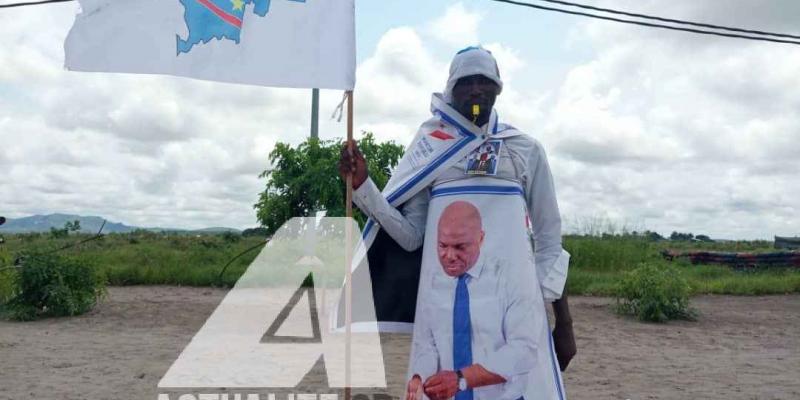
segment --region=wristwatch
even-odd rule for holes
[[[462,373],[461,370],[457,370],[456,372],[458,379],[458,390],[460,391],[464,391],[468,389],[467,382]]]

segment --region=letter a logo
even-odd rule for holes
[[[354,233],[359,231],[352,218],[323,218],[318,222],[313,218],[294,218],[281,227],[226,296],[159,382],[159,388],[294,388],[322,357],[328,380],[331,389],[345,387],[345,360],[346,338],[342,328],[335,329],[333,314],[340,300],[345,269],[345,224],[351,224]],[[377,323],[367,329],[362,325],[351,337],[350,388],[386,388],[385,375]],[[371,283],[353,286],[353,291],[363,291],[372,299]]]

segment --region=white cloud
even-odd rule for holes
[[[394,139],[405,145],[409,142],[420,123],[429,117],[428,106],[424,99],[429,99],[431,91],[437,91],[446,79],[446,64],[434,58],[430,51],[425,47],[419,33],[412,27],[401,27],[388,30],[380,39],[373,55],[360,64],[357,73],[358,86],[355,97],[357,120],[362,129],[373,130],[380,140]],[[374,128],[387,127],[386,131]]]
[[[464,43],[471,44],[479,43],[479,37],[478,28],[483,18],[479,13],[467,10],[460,1],[448,7],[444,15],[428,23],[425,31],[433,38],[448,45],[457,47],[459,46],[463,47]]]
[[[526,66],[526,62],[520,58],[519,52],[500,43],[490,43],[483,46],[491,52],[497,61],[498,66],[502,66],[501,73],[501,78],[505,84],[512,82],[514,75],[524,67]]]
[[[800,121],[794,114],[800,100],[800,76],[789,71],[800,71],[800,54],[784,45],[765,44],[646,29],[594,21],[581,23],[577,36],[590,41],[597,58],[573,68],[558,91],[552,112],[548,114],[548,133],[556,139],[552,148],[557,156],[575,160],[571,175],[555,170],[567,198],[567,213],[588,209],[593,212],[644,219],[650,229],[693,231],[719,237],[769,237],[773,234],[796,235],[798,203],[790,200],[800,195],[800,189],[788,171],[800,169],[798,136]],[[737,2],[726,24],[744,26],[779,26],[786,9],[768,15],[743,2]],[[717,3],[675,2],[672,17],[701,21],[722,9]],[[663,6],[649,1],[633,11],[664,15]],[[664,211],[652,219],[650,209]],[[743,8],[756,12],[750,19]],[[794,228],[786,223],[786,218],[794,219]]]

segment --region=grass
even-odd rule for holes
[[[13,288],[13,277],[15,273],[10,269],[1,269],[13,262],[11,253],[6,245],[0,245],[0,304],[4,304],[11,298],[14,293]]]
[[[567,285],[570,294],[612,296],[615,287],[624,273],[645,262],[657,265],[672,264],[682,272],[690,287],[690,294],[719,294],[752,295],[800,293],[800,269],[788,267],[741,271],[718,265],[692,265],[685,261],[667,262],[658,253],[665,248],[685,250],[744,251],[771,251],[771,242],[736,242],[712,243],[653,241],[628,235],[566,236],[563,245],[572,255]],[[259,248],[239,258],[230,265],[219,281],[218,274],[226,263],[239,253],[262,242],[264,238],[229,235],[216,235],[192,236],[146,232],[127,234],[110,234],[62,253],[90,259],[103,271],[109,284],[114,286],[156,284],[199,286],[232,286],[258,255]],[[15,255],[22,251],[55,249],[90,236],[73,236],[63,239],[53,239],[48,235],[5,235],[6,243],[0,246],[0,268],[12,264]],[[9,298],[13,289],[12,280],[15,270],[0,271],[0,303]],[[270,276],[293,281],[298,272],[290,267],[275,269]],[[342,280],[332,279],[333,285]]]
[[[683,251],[697,250],[716,251],[736,251],[759,252],[773,251],[771,242],[761,241],[743,241],[716,243],[653,241],[638,237],[618,235],[601,237],[595,236],[566,236],[564,242],[564,248],[572,254],[567,284],[568,292],[572,294],[595,295],[613,295],[615,286],[624,272],[631,270],[643,262],[664,266],[671,264],[678,268],[687,281],[692,295],[708,294],[758,295],[796,293],[800,293],[800,268],[776,267],[753,270],[736,270],[724,265],[692,265],[687,261],[681,260],[670,263],[660,257],[660,251],[668,248]]]
[[[259,252],[256,250],[244,255],[232,263],[220,280],[216,278],[224,265],[237,254],[265,240],[256,237],[229,239],[221,235],[207,235],[198,237],[160,234],[146,232],[133,234],[112,234],[61,252],[83,258],[90,259],[102,269],[109,284],[119,286],[149,284],[165,284],[195,286],[210,286],[215,285],[232,286]],[[3,251],[7,254],[25,251],[45,251],[54,250],[90,236],[83,235],[62,239],[53,239],[46,235],[29,235],[7,235]],[[7,281],[7,275],[0,275],[0,288],[3,287],[2,281]],[[8,256],[3,265],[9,264],[12,257]]]

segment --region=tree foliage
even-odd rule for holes
[[[51,227],[50,230],[50,234],[52,238],[56,239],[68,237],[70,232],[79,232],[81,229],[80,222],[78,219],[73,221],[68,221],[64,224],[63,228],[59,228]]]
[[[702,242],[706,242],[710,243],[715,241],[708,236],[708,235],[703,234],[699,234],[695,236],[695,239]]]
[[[70,231],[66,228],[60,228],[50,227],[50,236],[54,239],[64,238],[68,236],[69,232]]]
[[[326,216],[345,216],[345,185],[338,173],[337,167],[343,142],[341,139],[335,140],[321,141],[317,139],[309,139],[295,147],[282,143],[278,143],[268,157],[273,169],[263,171],[258,177],[266,179],[266,186],[254,207],[257,211],[257,217],[262,226],[266,228],[269,234],[274,233],[285,221],[298,216],[311,216],[313,211],[326,210]],[[391,141],[382,143],[376,142],[372,133],[364,132],[363,138],[358,141],[358,145],[367,161],[369,174],[378,187],[382,189],[388,181],[392,169],[398,162],[404,151],[403,147]],[[362,223],[365,218],[354,208],[354,216]]]
[[[694,235],[691,233],[682,233],[674,231],[673,231],[670,236],[670,240],[675,241],[690,241],[694,239]]]
[[[69,232],[79,232],[81,229],[80,222],[79,220],[75,220],[71,222],[69,221],[65,223],[64,228],[65,229]]]
[[[265,237],[269,235],[269,233],[266,229],[266,228],[261,227],[258,227],[254,228],[249,228],[242,231],[242,236],[245,237],[251,237],[255,236],[260,237]]]

